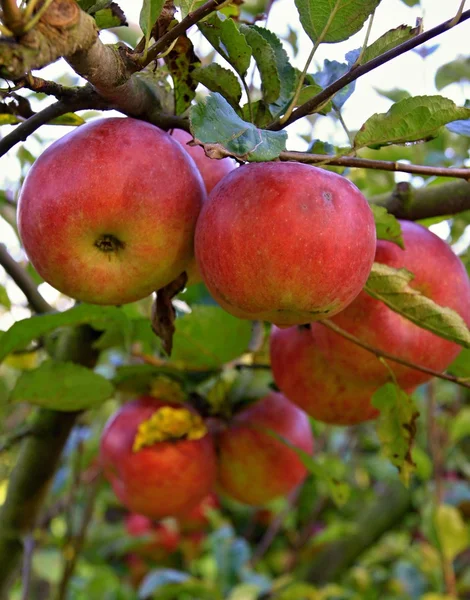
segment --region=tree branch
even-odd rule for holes
[[[444,373],[439,372],[429,368],[416,364],[374,347],[371,345],[361,340],[338,326],[331,321],[328,320],[318,321],[326,327],[350,341],[361,347],[380,358],[386,359],[427,374],[444,380],[452,382],[466,388],[470,389],[470,383],[460,378]]]
[[[455,17],[403,43],[360,66],[354,67],[343,76],[325,88],[318,94],[305,103],[298,107],[286,121],[282,124],[277,120],[268,126],[268,129],[276,131],[280,130],[301,118],[312,113],[327,101],[339,91],[365,74],[433,38],[447,31],[454,26],[470,18],[470,9],[460,14],[460,18],[456,21]]]

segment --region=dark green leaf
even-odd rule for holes
[[[214,368],[236,358],[246,351],[251,337],[251,324],[247,321],[243,321],[230,315],[218,307],[212,306],[201,305],[193,307],[192,312],[176,319],[175,323],[176,331],[174,336],[171,362],[177,365],[181,365],[187,368]]]
[[[197,82],[193,79],[192,74],[195,69],[200,66],[200,62],[194,51],[193,45],[190,39],[185,35],[181,35],[169,54],[164,58],[173,79],[175,112],[178,115],[186,111],[195,96],[195,90],[197,86]]]
[[[435,84],[437,89],[440,90],[451,84],[470,80],[470,58],[466,57],[459,57],[459,58],[441,66],[438,69],[435,76]]]
[[[116,307],[106,307],[82,304],[61,313],[55,313],[31,317],[17,322],[2,336],[2,344],[0,350],[0,362],[13,351],[25,348],[30,342],[47,334],[61,327],[88,324],[98,330],[106,330],[112,327],[119,327],[124,337],[128,335],[130,324],[124,312]]]
[[[245,25],[240,25],[240,31],[245,37],[252,50],[252,53],[261,77],[261,86],[264,101],[268,104],[276,102],[280,96],[281,88],[280,77],[277,68],[277,63],[275,54],[271,45],[255,28]]]
[[[227,150],[234,155],[248,161],[266,161],[276,159],[285,148],[287,133],[283,131],[274,132],[258,129],[252,124],[242,120],[222,96],[216,93],[211,93],[208,97],[202,100],[192,107],[190,113],[191,131],[196,139],[205,144],[220,144]]]
[[[452,374],[458,377],[470,378],[470,350],[464,348],[460,353],[450,366],[449,365],[448,371]]]
[[[151,32],[154,25],[158,19],[162,10],[164,4],[164,0],[143,0],[143,3],[139,19],[139,24],[147,40],[150,38]]]
[[[388,51],[402,43],[414,37],[420,33],[419,27],[412,28],[411,26],[402,25],[387,32],[366,48],[361,58],[360,64],[363,64]]]
[[[4,286],[0,284],[0,305],[6,307],[4,308],[10,309],[11,307],[11,302],[7,292]]]
[[[60,362],[55,362],[51,360],[43,363],[36,369],[23,372],[19,378],[10,396],[10,402],[25,402],[48,409],[62,411],[74,411],[88,409],[100,404],[112,396],[114,389],[112,384],[102,376],[83,366],[74,363]]]
[[[355,137],[354,146],[357,149],[367,146],[375,148],[391,144],[401,144],[426,140],[436,136],[443,125],[456,120],[468,118],[470,114],[470,109],[458,107],[450,100],[441,96],[418,96],[405,99],[394,104],[387,113],[376,113],[365,122]]]
[[[420,0],[402,0],[407,6],[412,7],[420,4]]]
[[[251,48],[248,43],[244,35],[240,32],[235,23],[232,19],[227,18],[217,13],[213,13],[209,18],[198,24],[199,29],[220,55],[232,65],[238,74],[243,77],[246,73],[249,67],[252,54]]]
[[[383,302],[390,308],[419,326],[430,331],[435,334],[470,349],[470,332],[462,318],[459,314],[449,308],[440,306],[432,300],[413,288],[409,285],[414,275],[405,269],[395,269],[387,265],[379,263],[374,263],[371,272],[364,288],[366,292],[374,298]]]
[[[376,88],[375,87],[375,91],[382,96],[388,98],[394,102],[398,102],[402,100],[410,97],[412,95],[408,91],[396,88],[389,90],[384,90]]]
[[[241,98],[242,92],[240,84],[237,78],[233,72],[220,66],[216,63],[204,67],[198,67],[192,72],[192,76],[197,82],[201,83],[211,91],[220,93],[236,110],[238,106]]]
[[[112,2],[109,7],[97,11],[94,16],[97,26],[99,30],[123,26],[127,25],[126,17],[125,17],[124,13],[116,3]]]
[[[403,484],[408,485],[412,474],[416,468],[411,453],[416,434],[416,421],[419,415],[413,400],[408,394],[392,383],[387,383],[374,393],[372,399],[372,404],[381,412],[377,422],[377,432],[382,445],[383,454],[398,468]]]
[[[402,235],[401,228],[399,221],[383,207],[371,204],[371,208],[373,213],[376,227],[377,239],[390,241],[396,244],[401,248],[404,249],[404,243]]]
[[[344,41],[360,30],[368,17],[376,8],[381,0],[295,0],[302,26],[307,34],[314,43],[322,42],[329,43]]]

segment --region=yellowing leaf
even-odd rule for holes
[[[393,242],[403,249],[405,248],[401,230],[401,227],[399,222],[394,215],[390,214],[385,207],[371,204],[371,208],[373,213],[376,227],[377,239]]]
[[[442,504],[437,507],[434,516],[434,523],[440,547],[445,558],[449,561],[453,561],[455,557],[468,547],[469,543],[469,535],[466,524],[457,508],[446,504]]]

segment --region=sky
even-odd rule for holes
[[[413,95],[438,93],[434,86],[434,75],[438,67],[464,53],[470,36],[470,21],[466,21],[444,34],[428,42],[427,46],[439,44],[438,49],[424,60],[416,52],[408,52],[359,79],[356,84],[356,91],[344,105],[343,114],[344,121],[350,130],[358,129],[366,119],[376,112],[386,112],[392,103],[378,94],[375,89],[389,90],[397,87],[408,90]],[[411,8],[407,6],[400,0],[382,0],[375,14],[370,37],[370,43],[389,30],[403,24],[414,26],[417,18],[423,18],[423,28],[427,30],[454,16],[460,4],[460,0],[421,0],[421,5]],[[292,0],[275,0],[270,13],[267,27],[285,38],[290,28],[298,33],[299,54],[294,59],[289,44],[284,45],[295,67],[302,69],[312,46],[310,40],[301,28]],[[309,125],[304,119],[289,127],[288,149],[305,150],[307,143],[298,135],[314,133],[314,137],[340,145],[347,145],[347,139],[343,129],[331,119],[317,119],[313,133]],[[346,52],[362,46],[365,29],[346,41],[336,44],[321,44],[308,71],[314,73],[326,58],[343,62]],[[20,175],[18,163],[14,158],[17,149],[13,150],[0,160],[0,189],[13,185]],[[11,320],[23,318],[29,314],[22,294],[12,282],[7,282],[7,289],[12,301],[23,305],[16,308],[10,316],[0,316],[0,329],[8,328]],[[18,259],[23,258],[20,247],[11,229],[0,220],[0,242],[5,243],[12,254]],[[462,106],[468,96],[468,86],[454,84],[439,92]],[[117,0],[130,22],[137,26],[141,2],[134,0]],[[54,126],[45,126],[40,129],[41,138],[48,144],[67,132],[69,128]],[[70,70],[63,60],[37,73],[42,77],[52,79]],[[58,292],[44,283],[40,290],[49,302],[56,302],[59,298]],[[25,145],[37,156],[42,146],[35,138],[29,138]],[[190,34],[195,44],[206,43],[194,27]],[[102,32],[101,36],[104,42],[112,42],[116,39],[108,32]],[[5,135],[11,130],[10,126],[0,127],[0,134]],[[397,174],[397,181],[409,180],[407,174]],[[0,267],[0,285],[7,281]],[[61,308],[66,308],[69,301],[61,299]],[[445,236],[447,231],[445,225],[438,233]]]

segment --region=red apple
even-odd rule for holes
[[[193,146],[187,144],[194,139],[190,133],[180,129],[173,129],[172,136],[179,142],[194,161],[199,170],[205,185],[205,187],[208,195],[221,179],[235,168],[235,162],[229,158],[218,160],[209,158],[205,153],[203,148],[197,145]],[[188,279],[187,285],[191,285],[203,281],[194,256],[186,268]]]
[[[313,452],[313,439],[307,415],[286,399],[282,394],[273,392],[237,414],[226,430],[221,433],[219,439],[219,467],[218,480],[221,490],[241,502],[255,506],[263,505],[275,498],[286,495],[302,482],[307,472],[297,453],[285,443],[273,436],[271,431],[288,441],[287,442],[309,454]]]
[[[133,537],[145,537],[149,541],[134,551],[134,554],[151,559],[158,562],[159,561],[177,550],[180,539],[179,531],[176,525],[172,526],[168,523],[164,522],[155,523],[147,517],[134,513],[130,513],[125,520],[125,525],[127,533]]]
[[[196,258],[203,278],[214,299],[229,312],[241,318],[269,321],[284,326],[309,322],[331,316],[344,309],[360,292],[370,272],[376,245],[374,218],[366,200],[353,184],[339,175],[304,164],[275,162],[244,165],[228,174],[212,192],[203,207],[196,229],[195,246]]]
[[[188,533],[204,531],[208,527],[209,523],[208,515],[210,511],[220,507],[219,502],[215,493],[211,493],[204,498],[201,502],[185,514],[181,515],[178,519],[179,526],[182,533]]]
[[[318,323],[312,323],[310,329],[292,328],[282,331],[274,328],[271,337],[271,364],[275,381],[285,395],[316,419],[334,424],[353,424],[374,418],[378,413],[370,404],[371,395],[391,378],[389,371],[374,355]],[[422,226],[409,222],[401,222],[405,246],[405,250],[390,242],[377,241],[376,261],[398,268],[405,268],[416,275],[410,285],[443,306],[447,306],[458,312],[466,322],[470,323],[470,283],[463,264],[444,241]],[[460,351],[461,347],[419,327],[390,309],[384,304],[361,292],[354,302],[331,320],[340,327],[372,346],[417,364],[442,372],[454,359]],[[388,361],[400,385],[409,391],[431,378],[425,373]]]
[[[105,475],[111,483],[118,498],[129,510],[154,519],[184,514],[200,502],[213,488],[216,475],[216,459],[212,438],[205,429],[200,418],[191,407],[164,402],[145,396],[122,406],[108,422],[102,435],[100,447],[100,460]],[[164,433],[164,441],[156,441]]]
[[[129,118],[111,118],[91,122],[76,129],[51,145],[37,160],[29,172],[22,189],[19,201],[18,226],[25,250],[39,274],[49,283],[60,291],[76,299],[97,304],[122,304],[137,300],[166,285],[182,272],[193,256],[193,239],[195,226],[205,194],[202,180],[194,163],[180,145],[165,132],[145,122]]]

